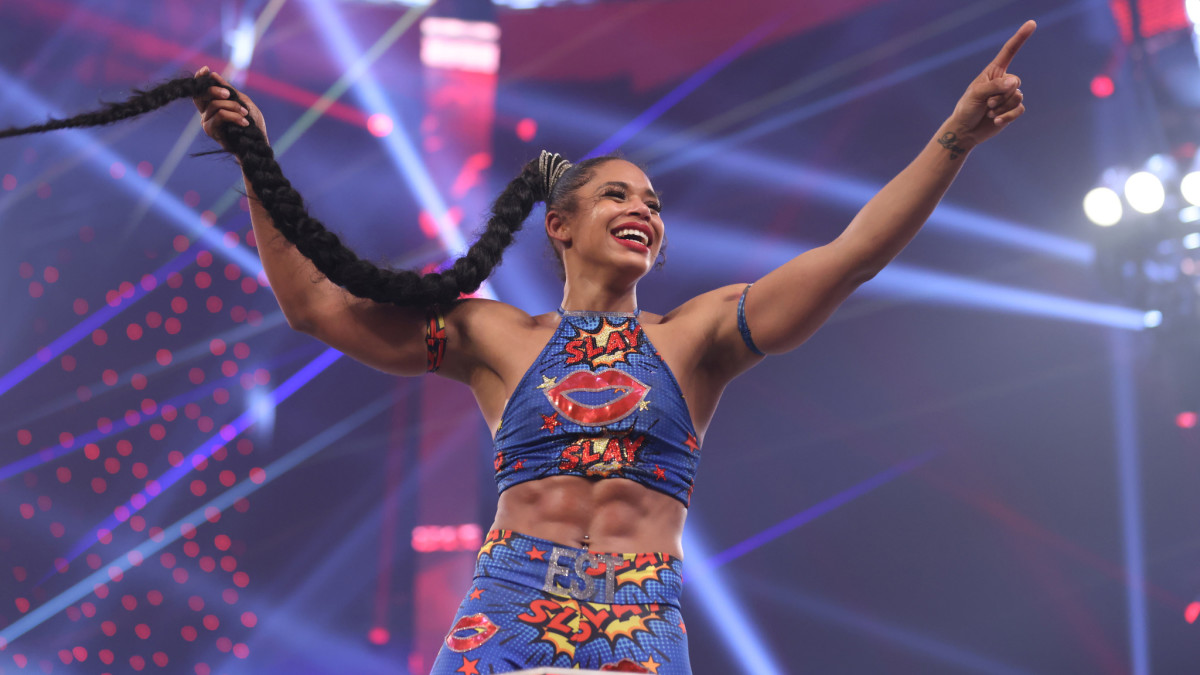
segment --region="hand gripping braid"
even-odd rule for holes
[[[220,129],[229,152],[239,159],[247,180],[276,227],[323,275],[355,296],[383,303],[422,307],[453,302],[463,294],[474,293],[500,261],[504,250],[512,241],[536,202],[543,198],[537,159],[527,164],[496,201],[484,232],[465,254],[443,272],[423,275],[413,271],[382,269],[359,258],[319,221],[309,214],[301,197],[284,175],[263,132],[250,120],[248,127],[228,122]],[[0,130],[0,138],[71,128],[103,126],[148,113],[175,101],[204,95],[212,85],[229,89],[231,100],[245,106],[237,91],[207,75],[174,79],[146,91],[136,90],[127,101],[107,104],[99,110],[64,119],[52,119],[40,125]]]

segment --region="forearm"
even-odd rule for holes
[[[974,145],[964,138],[964,134],[947,120],[912,162],[877,193],[858,213],[835,243],[853,256],[862,277],[870,278],[880,271],[912,240],[931,214],[954,180]]]

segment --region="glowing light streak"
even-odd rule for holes
[[[182,463],[168,470],[153,480],[160,488],[154,495],[147,489],[139,490],[123,505],[131,516],[149,505],[157,496],[165,493],[173,485],[192,471],[195,465],[207,459],[220,447],[226,444],[253,424],[256,418],[253,410],[246,410],[232,421],[221,426],[219,430],[186,456]],[[277,406],[339,359],[343,354],[331,348],[304,366],[270,394],[271,402]],[[73,560],[94,544],[101,529],[113,531],[123,522],[111,514],[81,538],[64,557],[68,560]]]
[[[53,360],[125,309],[135,303],[149,293],[141,284],[134,284],[135,290],[131,298],[120,297],[120,303],[115,306],[107,304],[71,328],[10,371],[0,377],[0,395],[4,394],[45,365]],[[169,275],[184,268],[190,261],[178,256],[151,274],[158,284],[164,283]]]
[[[925,230],[951,232],[1045,255],[1083,266],[1092,266],[1096,252],[1092,245],[943,201],[937,207],[926,222]],[[751,177],[761,185],[773,185],[792,194],[800,192],[820,200],[858,210],[882,188],[884,184],[873,184],[808,165],[783,161],[770,157],[734,151],[722,159],[721,171]]]
[[[732,46],[676,87],[590,152],[584,158],[612,153],[666,112],[771,33],[780,24],[780,18],[776,17],[764,23],[739,40]]]
[[[990,50],[1011,35],[1007,28],[967,43],[946,52],[921,60],[875,80],[864,83],[817,101],[792,109],[788,112],[762,121],[743,130],[720,138],[700,143],[693,142],[668,158],[654,162],[653,167],[656,176],[697,162],[715,153],[728,150],[732,147],[762,137],[919,76],[984,50]],[[1039,26],[1045,27],[1095,6],[1095,0],[1082,0],[1076,3],[1048,13],[1037,19]],[[638,161],[645,161],[643,157],[637,156]]]
[[[384,399],[371,404],[335,424],[266,467],[261,483],[245,479],[164,529],[160,540],[148,539],[140,545],[116,558],[0,631],[0,641],[11,646],[14,641],[50,618],[93,592],[96,585],[110,582],[109,570],[114,567],[124,573],[132,567],[131,554],[140,554],[141,559],[147,559],[180,538],[185,525],[194,525],[207,521],[206,509],[213,508],[224,511],[240,499],[246,497],[359,427],[388,408],[392,401]]]
[[[746,581],[754,593],[762,598],[804,613],[831,624],[893,644],[913,653],[920,654],[957,667],[962,672],[968,671],[995,675],[1033,675],[1030,671],[1024,670],[969,651],[962,648],[871,617],[826,600],[778,584],[768,585],[761,581],[751,578]]]
[[[686,571],[687,583],[698,591],[695,596],[704,610],[721,629],[718,633],[727,649],[734,657],[733,661],[743,667],[744,671],[758,675],[781,675],[787,671],[781,667],[767,646],[760,637],[761,633],[753,624],[710,561],[705,544],[698,533],[700,528],[693,518],[683,533],[683,546],[688,558]]]
[[[467,244],[462,234],[447,215],[448,207],[408,135],[402,127],[397,126],[392,133],[382,139],[385,148],[424,210],[433,215],[443,248],[454,258],[466,252]],[[361,58],[353,36],[340,14],[328,0],[305,0],[304,5],[312,12],[317,23],[325,28],[322,34],[340,62],[348,69],[366,69],[366,62]],[[386,114],[393,119],[402,119],[375,78],[364,72],[356,74],[355,93],[364,108]],[[408,10],[414,19],[424,11],[424,7]]]
[[[964,24],[1013,1],[1009,0],[994,0],[990,2],[976,2],[905,34],[892,38],[873,48],[842,60],[816,72],[808,73],[792,83],[739,105],[698,125],[680,131],[638,153],[637,161],[650,162],[659,157],[677,152],[680,148],[693,143],[702,135],[714,135],[729,127],[742,122],[771,108],[807,94],[826,84],[843,81],[854,73],[882,61],[895,58],[903,51],[915,45],[932,42],[944,34],[957,29]]]
[[[1124,556],[1126,572],[1126,596],[1128,607],[1128,635],[1130,651],[1130,670],[1133,675],[1149,675],[1150,668],[1148,615],[1146,605],[1146,589],[1142,526],[1139,454],[1138,407],[1135,384],[1135,360],[1129,335],[1114,332],[1110,337],[1111,342],[1113,423],[1115,433]]]
[[[714,569],[743,556],[842,506],[863,496],[922,466],[939,454],[933,450],[900,463],[876,475],[782,521],[708,558],[707,565]]]
[[[285,319],[280,311],[266,315],[257,327],[248,323],[203,339],[199,342],[184,348],[172,350],[172,362],[167,366],[161,366],[154,360],[134,366],[117,375],[118,385],[110,387],[101,381],[94,381],[84,386],[91,390],[104,388],[98,395],[111,392],[124,383],[129,383],[132,373],[146,374],[180,367],[193,361],[210,355],[209,342],[214,338],[230,343],[242,341],[285,323]],[[58,413],[67,408],[78,405],[79,401],[75,394],[71,393],[31,411],[20,413],[15,416],[23,424]],[[271,361],[275,363],[289,361],[284,355]],[[227,378],[231,381],[237,378]]]
[[[1113,305],[1102,304],[982,281],[893,262],[871,281],[861,287],[855,294],[893,297],[922,302],[1006,312],[1140,331],[1145,329],[1146,311]],[[728,229],[687,222],[681,226],[690,234],[688,238],[671,243],[686,258],[706,261],[707,265],[701,272],[707,276],[715,269],[735,266],[739,274],[755,273],[764,274],[811,248],[812,244],[791,241],[770,241],[746,236]],[[753,260],[755,267],[748,270],[742,261]]]

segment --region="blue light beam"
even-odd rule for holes
[[[787,672],[780,665],[760,637],[761,632],[755,628],[737,600],[711,563],[702,537],[696,533],[701,529],[694,518],[683,533],[683,546],[687,554],[686,574],[689,586],[696,589],[695,597],[699,600],[705,612],[720,629],[719,634],[741,671],[758,675],[782,675]]]
[[[96,585],[110,582],[110,569],[117,568],[123,573],[133,567],[132,558],[146,560],[181,537],[184,525],[196,525],[207,521],[206,510],[212,506],[223,512],[240,499],[256,491],[346,435],[388,408],[391,400],[384,399],[367,406],[332,426],[266,467],[263,482],[257,484],[247,478],[164,529],[160,540],[149,539],[86,577],[0,631],[0,644],[12,645],[14,641],[50,618],[93,592]]]
[[[1131,669],[1132,675],[1150,675],[1150,668],[1148,615],[1146,605],[1145,569],[1142,524],[1137,409],[1134,355],[1129,335],[1114,332],[1111,336],[1113,419],[1115,435],[1126,575],[1126,592],[1129,618],[1128,623]]]

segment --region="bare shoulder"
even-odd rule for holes
[[[540,347],[548,338],[556,323],[557,314],[531,315],[521,309],[503,302],[487,299],[472,298],[459,301],[445,312],[448,330],[447,365],[454,351],[465,357],[459,367],[452,366],[447,375],[476,386],[484,378],[494,375],[505,381],[511,378],[516,365],[533,358]]]
[[[662,324],[673,324],[671,330],[688,336],[686,341],[692,362],[717,384],[722,385],[762,359],[745,347],[738,326],[737,305],[748,284],[740,283],[720,287],[694,297],[669,312],[662,319]]]
[[[495,300],[480,298],[468,298],[458,302],[445,313],[447,320],[453,324],[465,339],[481,338],[498,332],[535,329],[538,324],[537,318],[514,306]]]
[[[734,284],[715,289],[694,297],[663,315],[659,323],[672,325],[672,330],[700,331],[698,336],[703,336],[706,341],[715,339],[723,324],[730,319],[730,307],[734,308],[746,284]],[[732,319],[736,324],[736,314]]]

